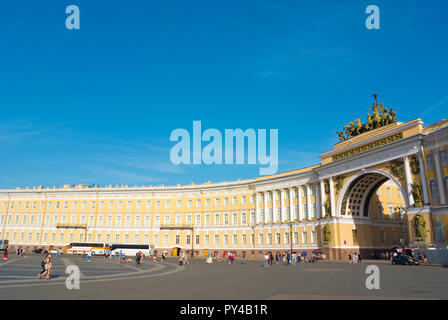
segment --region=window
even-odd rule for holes
[[[277,210],[277,221],[281,221],[282,220],[282,216],[281,207],[278,207]]]
[[[311,233],[311,243],[314,244],[316,243],[316,233],[317,232],[313,231]]]
[[[119,201],[118,204],[118,208],[121,209],[122,207],[122,201]]]
[[[215,206],[217,206],[217,208],[220,204],[219,198],[216,198],[215,201]]]
[[[242,236],[242,245],[246,245],[246,236],[244,233]]]
[[[208,225],[210,224],[210,214],[207,213],[205,216],[205,224]]]
[[[156,202],[156,207],[157,209],[160,208],[160,202],[158,199]]]
[[[382,229],[381,232],[381,240],[383,244],[386,243],[386,236],[384,231]]]
[[[244,212],[241,214],[242,218],[242,224],[247,224],[246,212]]]
[[[236,205],[237,203],[237,197],[233,197],[232,200],[232,205]]]
[[[233,245],[237,245],[238,241],[237,239],[237,235],[235,233],[233,236]]]
[[[178,245],[180,242],[180,237],[181,236],[177,235],[175,237],[175,243]]]
[[[198,235],[195,236],[196,240],[195,238],[195,244],[198,245],[200,244],[200,236]]]
[[[393,204],[388,204],[389,216],[390,219],[394,219],[395,217],[395,212]]]
[[[246,196],[242,196],[241,199],[241,204],[245,205],[246,203]]]
[[[139,209],[141,208],[141,201],[139,201],[141,200],[137,201],[136,208]]]
[[[116,220],[116,224],[117,226],[121,226],[122,222],[121,224],[121,215],[117,215]]]
[[[378,215],[378,219],[383,219],[384,217],[384,213],[383,209],[382,202],[378,201],[377,203]]]
[[[150,225],[150,215],[148,214],[146,215],[145,216],[145,225],[148,226]]]
[[[165,214],[164,217],[164,224],[170,224],[170,215],[169,214]]]
[[[269,208],[269,220],[267,221],[272,222],[273,222],[274,218],[273,220],[273,208]]]
[[[112,225],[112,215],[108,215],[107,220],[107,225],[110,226]]]
[[[298,220],[299,218],[299,206],[297,205],[295,205],[294,209],[295,215],[295,219]]]
[[[311,194],[312,196],[316,196],[316,189],[317,189],[315,185],[314,184],[311,188],[311,192],[312,190]]]
[[[187,205],[188,208],[192,208],[192,200],[188,200]]]
[[[201,206],[201,200],[199,199],[197,200],[196,201],[196,208],[200,208]]]
[[[228,206],[228,198],[226,198],[228,197],[224,198],[224,206]]]
[[[215,246],[219,245],[219,235],[216,234],[214,237],[214,245],[217,245]]]
[[[313,202],[312,205],[312,218],[317,218],[317,207],[316,202]]]
[[[229,224],[229,215],[226,211],[226,213],[224,213],[224,224],[227,225]]]
[[[117,243],[121,242],[119,240],[120,238],[118,232],[115,236],[115,242]]]
[[[125,243],[129,243],[129,234],[126,234],[125,237]]]
[[[304,215],[304,219],[308,219],[308,204],[306,203],[304,204],[303,205]]]
[[[100,204],[100,209],[103,209],[104,207],[104,201],[101,201]]]
[[[182,201],[181,200],[177,200],[177,208],[181,208],[182,206]]]
[[[176,224],[181,224],[181,214],[176,214]]]
[[[307,197],[307,188],[305,187],[302,188],[302,193],[303,197]]]
[[[308,232],[304,231],[302,233],[302,242],[303,244],[307,244],[307,233]]]
[[[205,245],[209,245],[209,235],[205,235]]]
[[[140,226],[141,222],[140,219],[140,215],[136,215],[135,218],[135,224],[136,226]]]
[[[439,195],[437,187],[436,182],[435,180],[431,180],[430,183],[430,188],[432,196],[432,201],[435,202],[440,202]]]
[[[191,241],[191,237],[192,236],[188,235],[186,237],[186,244],[189,245],[190,245]]]
[[[447,175],[444,179],[445,189],[446,195],[448,199],[448,177]]]
[[[154,238],[153,240],[154,244],[158,244],[158,235],[156,234],[155,233]]]
[[[220,217],[219,213],[215,213],[215,219],[214,217],[215,221],[214,219],[215,225],[219,225],[220,223]]]
[[[237,212],[233,212],[233,221],[232,221],[234,225],[238,224],[238,216]]]
[[[294,244],[298,244],[298,232],[294,232],[293,235],[293,242]]]
[[[160,215],[158,214],[156,214],[154,224],[155,225],[157,226],[160,225]]]
[[[281,244],[281,237],[280,233],[276,233],[276,244],[279,245]]]
[[[144,242],[145,244],[149,244],[149,238],[148,234],[145,234],[144,237]]]
[[[192,216],[193,215],[189,214],[187,216],[187,224],[191,225],[192,223]]]
[[[284,235],[284,244],[289,244],[289,237],[290,235],[287,231]],[[312,234],[314,233],[313,231]]]
[[[228,244],[228,235],[224,235],[224,245],[227,246]]]
[[[95,201],[91,201],[91,208],[94,209],[95,207]]]
[[[201,225],[201,216],[198,212],[196,215],[196,225]]]
[[[205,202],[205,206],[207,209],[210,205],[210,199],[206,199]]]
[[[127,209],[131,209],[132,207],[132,202],[131,201],[127,201]]]
[[[101,234],[97,234],[97,239],[96,240],[97,242],[101,242]]]
[[[151,206],[151,201],[147,200],[149,201],[146,201],[146,208],[150,208]]]
[[[441,161],[441,165],[445,167],[448,166],[447,151],[446,147],[445,149],[439,151]]]
[[[166,200],[166,208],[170,208],[170,200]]]
[[[137,232],[134,236],[134,243],[137,244],[139,243],[139,236]]]
[[[112,209],[113,207],[113,201],[109,201],[109,209]]]
[[[433,156],[432,154],[428,154],[426,155],[426,159],[427,169],[430,170],[434,170],[434,165]]]

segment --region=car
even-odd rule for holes
[[[419,263],[418,261],[409,256],[400,254],[392,258],[392,264],[411,265],[418,265]]]
[[[57,249],[52,249],[48,251],[50,252],[48,253],[54,254],[58,254],[58,255],[62,254],[61,250]]]

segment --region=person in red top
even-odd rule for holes
[[[5,261],[7,261],[8,255],[8,251],[9,250],[5,249],[3,259]]]

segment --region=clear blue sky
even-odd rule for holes
[[[399,122],[421,117],[427,125],[447,117],[448,101],[448,3],[444,1],[307,1],[285,0],[103,1],[95,0],[60,1],[0,0],[0,188],[43,185],[47,186],[82,183],[94,184],[167,185],[223,181],[258,176],[259,165],[222,166],[192,165],[173,166],[169,161],[170,132],[178,127],[192,130],[192,120],[201,120],[204,128],[229,129],[279,129],[279,173],[320,162],[318,155],[328,150],[338,141],[335,132],[355,117],[364,120],[375,91],[385,106],[396,108]],[[81,30],[65,29],[65,7],[71,4],[79,5],[81,13]],[[378,5],[381,11],[381,30],[367,30],[365,8],[370,4]]]

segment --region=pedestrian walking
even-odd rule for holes
[[[88,261],[88,263],[90,263],[92,258],[92,254],[90,250],[87,255]]]
[[[242,255],[242,264],[245,264],[246,254],[246,252],[243,252]]]
[[[42,262],[41,265],[43,269],[41,273],[39,274],[39,278],[42,279],[45,275],[47,280],[48,279],[50,278],[51,271],[52,269],[51,254],[47,254],[45,258]]]
[[[8,257],[8,251],[6,248],[3,255],[3,260],[6,261],[7,261]]]

